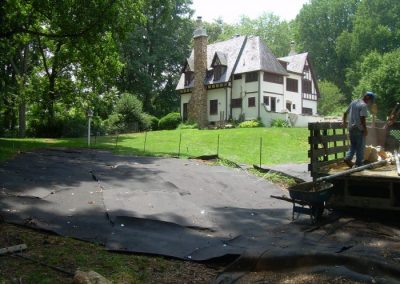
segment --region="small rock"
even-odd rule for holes
[[[77,270],[76,272],[72,283],[75,284],[111,284],[111,282],[104,277],[98,273],[94,271],[85,272]]]

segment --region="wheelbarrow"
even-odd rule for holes
[[[271,195],[271,197],[293,203],[292,220],[295,220],[295,213],[310,215],[312,223],[314,223],[320,219],[324,211],[326,202],[330,199],[333,193],[333,184],[326,181],[334,178],[347,175],[367,169],[382,166],[386,164],[386,159],[358,167],[352,168],[348,170],[327,176],[317,178],[310,182],[305,182],[289,187],[289,192],[290,198],[286,196],[277,196]]]

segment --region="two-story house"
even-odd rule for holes
[[[259,36],[237,36],[228,40],[207,45],[207,33],[202,26],[201,17],[198,21],[198,27],[194,33],[194,48],[190,56],[186,61],[182,70],[182,74],[176,89],[181,93],[181,113],[183,120],[196,121],[202,127],[228,120],[241,120],[260,119],[266,126],[270,125],[271,121],[278,118],[290,121],[293,126],[305,126],[307,123],[322,120],[317,114],[317,106],[319,94],[316,78],[308,57],[308,53],[297,54],[292,50],[288,57],[276,58]]]

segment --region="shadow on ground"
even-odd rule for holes
[[[400,259],[399,248],[400,233],[398,228],[373,221],[349,217],[337,216],[320,225],[311,225],[308,219],[303,218],[291,223],[291,203],[270,198],[270,195],[283,195],[282,189],[262,179],[249,174],[243,170],[207,165],[200,161],[146,157],[117,156],[105,151],[87,150],[44,149],[24,153],[2,164],[0,168],[0,203],[1,213],[7,222],[15,223],[34,228],[49,230],[58,234],[103,244],[108,250],[163,255],[183,259],[203,261],[227,255],[243,256],[230,271],[252,271],[283,268],[289,269],[305,267],[314,267],[320,263],[326,265],[336,265],[342,261],[348,261],[365,273],[387,273],[391,277],[395,276]],[[376,268],[384,262],[387,268]]]

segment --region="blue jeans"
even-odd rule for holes
[[[348,152],[346,153],[345,160],[347,160],[351,161],[353,159],[354,153],[356,156],[356,166],[361,166],[363,165],[364,157],[365,141],[365,137],[363,132],[357,128],[356,129],[352,129],[349,131],[350,143],[350,148]]]

